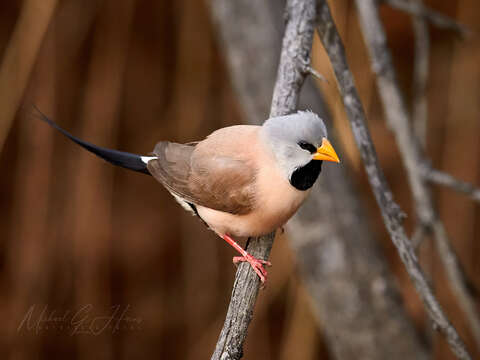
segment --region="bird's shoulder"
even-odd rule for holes
[[[260,126],[250,125],[237,125],[221,128],[213,132],[203,140],[197,143],[195,153],[199,152],[203,155],[208,154],[228,156],[236,158],[246,156],[247,160],[250,155],[249,150],[253,150],[259,138],[259,134]]]

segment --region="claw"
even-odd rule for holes
[[[237,256],[233,258],[233,262],[234,264],[238,264],[240,262],[248,262],[251,266],[252,268],[259,277],[262,284],[265,284],[267,280],[267,276],[268,274],[263,265],[268,266],[272,266],[271,262],[265,260],[257,259],[248,253],[246,256]]]
[[[252,268],[259,277],[264,288],[267,278],[267,272],[264,268],[263,265],[267,266],[271,266],[271,263],[269,261],[257,259],[248,253],[237,243],[227,234],[221,235],[221,237],[239,252],[243,256],[238,256],[233,258],[233,263],[237,264],[240,262],[248,262]]]

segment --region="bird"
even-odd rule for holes
[[[234,263],[248,262],[264,285],[268,276],[264,266],[272,266],[269,261],[255,258],[237,243],[233,238],[250,238],[268,234],[284,225],[296,212],[308,196],[321,171],[323,161],[339,163],[339,158],[327,137],[327,129],[322,119],[312,111],[299,111],[284,116],[270,117],[261,126],[251,125],[237,125],[225,127],[216,130],[202,140],[183,144],[163,140],[156,144],[152,153],[147,156],[105,148],[77,138],[62,128],[34,106],[40,118],[74,142],[90,152],[112,164],[152,176],[165,187],[182,207],[196,216],[211,230],[241,254],[232,258]]]

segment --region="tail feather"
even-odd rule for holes
[[[56,129],[68,138],[85,149],[112,164],[128,169],[150,175],[150,173],[147,168],[147,164],[148,160],[144,161],[144,159],[152,159],[149,157],[145,157],[135,154],[101,147],[80,139],[74,136],[62,128],[44,114],[34,105],[34,109],[39,113],[41,119]]]

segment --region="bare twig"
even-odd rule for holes
[[[428,114],[427,105],[426,87],[428,79],[429,67],[429,52],[430,44],[428,27],[423,16],[414,16],[413,23],[415,38],[415,54],[413,84],[413,129],[424,150],[426,145],[426,135]],[[474,292],[470,290],[471,285],[468,280],[464,277],[461,265],[456,256],[452,256],[448,244],[448,236],[442,223],[438,221],[430,227],[419,225],[413,235],[412,240],[414,248],[418,248],[424,238],[429,231],[433,230],[434,235],[442,249],[442,253],[449,257],[449,261],[455,264],[451,266],[452,278],[456,278],[454,288],[460,284],[465,283],[465,287],[460,286],[456,291],[468,318],[473,319],[480,318],[475,306],[474,302],[463,294],[470,294],[474,298]],[[446,180],[458,191],[465,192],[475,201],[480,201],[480,191],[470,184],[456,180],[453,176],[443,172],[432,169],[430,166],[419,166],[423,176],[428,180],[432,178]],[[480,321],[472,321],[471,326],[478,342],[478,334],[480,334]],[[423,6],[422,0],[412,0],[410,1],[417,2],[418,6]]]
[[[420,223],[421,224],[417,224],[417,226],[414,231],[411,237],[411,242],[414,249],[418,249],[427,234],[428,230],[428,228],[422,224]]]
[[[420,3],[412,2],[408,0],[379,0],[380,3],[385,3],[392,7],[409,13],[416,16],[423,17],[432,24],[438,27],[452,30],[458,33],[464,37],[470,35],[470,30],[464,25],[449,17],[427,7]]]
[[[316,15],[315,7],[313,1],[293,0],[287,0],[285,15],[286,17],[286,23],[285,32],[282,43],[282,48],[277,78],[274,89],[272,103],[270,111],[270,117],[284,115],[292,112],[297,108],[301,89],[305,78],[305,73],[302,64],[309,63]]]
[[[371,57],[373,70],[376,74],[376,79],[388,124],[394,135],[399,148],[401,149],[400,154],[406,169],[415,204],[416,214],[420,222],[433,229],[436,246],[446,270],[449,281],[454,293],[459,300],[462,308],[466,314],[475,337],[478,344],[480,344],[480,318],[477,311],[475,302],[468,290],[468,282],[461,269],[456,255],[449,241],[445,231],[438,231],[440,222],[432,201],[429,189],[423,178],[419,169],[424,162],[425,155],[417,142],[410,125],[408,112],[402,94],[398,85],[390,52],[386,43],[386,35],[378,13],[378,5],[375,0],[356,0],[362,31]],[[459,358],[467,353],[455,352]],[[451,347],[456,352],[459,348]]]
[[[305,76],[302,65],[309,60],[311,47],[313,39],[313,24],[315,20],[315,7],[312,1],[288,0],[286,6],[286,25],[277,77],[273,95],[270,116],[277,116],[287,114],[294,111],[297,107],[300,90],[303,84]],[[212,359],[240,359],[243,354],[243,344],[246,337],[248,327],[253,315],[253,309],[258,294],[259,284],[258,276],[254,273],[248,264],[241,264],[237,271],[232,293],[231,300],[227,313],[225,322],[218,340]],[[266,236],[252,240],[247,249],[253,256],[267,259],[274,241],[275,232]]]
[[[377,242],[367,224],[366,214],[349,179],[347,161],[341,166],[332,166],[323,171],[318,184],[313,188],[308,201],[288,224],[288,240],[295,253],[300,272],[312,299],[312,304],[316,320],[324,333],[327,346],[336,360],[378,360],[383,359],[400,360],[404,358],[427,359],[426,347],[413,327],[411,320],[405,311],[383,255],[379,250]],[[268,111],[272,87],[275,81],[275,64],[280,49],[283,6],[280,2],[268,2],[253,0],[238,0],[234,1],[212,0],[211,8],[235,89],[245,114],[245,119],[252,124],[257,124]],[[312,81],[307,81],[302,89],[301,103],[327,119],[319,92]],[[252,53],[257,55],[256,67],[251,66]],[[341,144],[335,141],[335,148],[342,154]]]
[[[306,71],[317,79],[324,82],[329,83],[327,79],[320,73],[309,65],[305,68]]]
[[[451,175],[442,171],[432,168],[428,166],[422,166],[421,171],[423,176],[427,181],[448,187],[458,192],[464,193],[476,202],[480,202],[480,189],[476,187],[472,184],[458,179]]]
[[[423,149],[426,149],[427,137],[428,115],[428,101],[426,91],[429,74],[429,57],[430,47],[429,28],[427,22],[423,16],[412,15],[412,20],[414,35],[414,62],[413,77],[412,81],[413,85],[412,110],[412,124],[414,133]],[[432,255],[431,246],[424,247],[421,253],[419,248],[429,230],[422,222],[417,220],[417,227],[411,238],[413,246],[419,257],[419,261],[423,268],[427,276],[431,282],[432,277],[431,266],[425,266],[425,263],[432,265]],[[433,331],[430,327],[426,333],[430,341],[433,339]],[[420,6],[423,5],[423,0],[409,0]],[[431,287],[435,288],[433,282]]]
[[[383,216],[384,222],[395,246],[423,302],[430,317],[435,325],[445,336],[454,354],[461,359],[471,359],[465,345],[443,311],[427,281],[419,264],[410,242],[401,223],[402,213],[399,207],[393,200],[393,195],[387,183],[379,164],[375,149],[366,123],[366,117],[355,86],[353,76],[347,63],[344,47],[331,15],[328,5],[325,0],[317,0],[319,15],[318,30],[322,42],[330,58],[349,120],[367,172],[368,178]],[[375,24],[370,24],[365,35],[368,40],[371,40],[369,35],[380,36],[380,41],[385,42],[384,34],[376,29]],[[374,5],[371,1],[361,0],[357,2],[357,6],[367,11]],[[375,56],[373,64],[376,71],[386,71]],[[375,48],[377,56],[382,56],[384,53]],[[391,121],[391,126],[400,124]],[[362,22],[367,19],[361,16]],[[374,21],[378,22],[378,18],[374,17]]]
[[[451,263],[448,271],[450,272],[449,276],[452,288],[456,294],[462,308],[465,313],[467,320],[470,324],[475,340],[478,341],[478,334],[480,334],[480,324],[477,320],[479,319],[479,314],[476,306],[474,290],[471,283],[465,277],[463,269],[456,256],[452,255],[451,247],[449,242],[448,235],[442,222],[438,220],[432,226],[433,233],[435,237],[438,250],[441,256],[446,258],[442,261]]]
[[[414,60],[413,83],[413,126],[416,136],[424,149],[426,145],[426,135],[428,116],[428,106],[426,92],[429,70],[429,55],[430,47],[429,30],[424,17],[416,15],[412,18],[415,38],[415,53]],[[419,6],[423,6],[422,0],[409,0]]]

